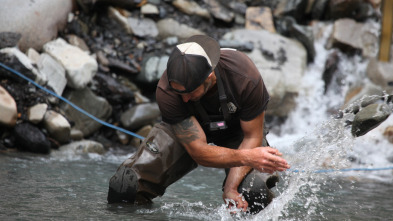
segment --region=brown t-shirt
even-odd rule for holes
[[[267,91],[259,71],[249,57],[243,53],[235,50],[230,50],[222,49],[220,59],[217,67],[222,79],[225,91],[228,98],[228,103],[232,103],[231,120],[228,124],[229,128],[228,132],[241,131],[240,124],[240,120],[249,121],[253,119],[266,110],[269,99],[269,95]],[[168,82],[166,71],[165,71],[158,84],[156,92],[156,99],[161,112],[163,121],[170,124],[175,124],[193,115],[197,118],[200,123],[202,122],[200,117],[193,106],[193,102],[183,103],[181,96],[171,91]],[[220,104],[218,97],[218,90],[213,88],[213,93],[206,94],[200,101],[201,104],[211,118],[212,119],[222,116]],[[212,133],[205,130],[207,136]],[[221,137],[224,134],[220,133]]]

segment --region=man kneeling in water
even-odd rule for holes
[[[273,195],[269,189],[275,186],[278,180],[277,176],[268,175],[278,171],[284,171],[290,167],[277,149],[269,147],[265,138],[266,132],[264,128],[264,116],[269,97],[262,78],[254,63],[243,53],[232,49],[220,49],[218,42],[209,36],[197,35],[188,39],[183,43],[176,46],[169,57],[166,70],[159,81],[156,92],[156,99],[161,112],[163,121],[160,125],[155,127],[139,148],[138,152],[120,166],[117,172],[111,179],[108,196],[108,203],[119,202],[142,203],[150,202],[157,195],[163,195],[167,187],[193,169],[199,164],[207,167],[226,168],[226,176],[223,186],[223,199],[229,203],[229,207],[235,206],[240,209],[256,214],[271,202]]]

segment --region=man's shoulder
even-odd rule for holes
[[[244,53],[239,51],[233,50],[221,50],[220,66],[227,77],[228,78],[235,81],[252,81],[253,83],[257,83],[260,81],[261,77],[260,73],[251,59]]]

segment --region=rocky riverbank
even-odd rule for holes
[[[164,70],[172,48],[183,40],[195,34],[207,34],[217,39],[222,47],[236,48],[248,54],[259,69],[271,96],[267,114],[268,120],[277,119],[282,122],[296,106],[295,100],[298,95],[300,82],[308,65],[312,65],[316,56],[314,41],[327,36],[328,40],[325,46],[330,51],[322,76],[325,82],[325,92],[339,85],[340,76],[349,74],[337,69],[341,56],[357,56],[368,61],[366,80],[352,86],[346,97],[346,105],[332,112],[340,117],[347,113],[354,113],[352,133],[355,137],[363,135],[386,119],[393,112],[390,103],[393,92],[393,61],[387,62],[378,61],[381,16],[380,12],[381,2],[377,0],[362,1],[348,0],[293,1],[234,0],[228,1],[208,0],[192,1],[182,0],[150,1],[126,0],[101,0],[55,1],[37,0],[21,6],[17,0],[6,0],[0,10],[0,63],[17,71],[103,121],[146,136],[152,125],[160,120],[160,113],[154,98],[155,87]],[[0,67],[0,149],[5,151],[20,150],[41,153],[50,153],[53,149],[72,148],[76,151],[103,153],[112,147],[129,150],[137,147],[140,140],[120,131],[107,127],[85,115],[58,97],[51,95],[6,69]],[[365,95],[375,95],[354,106],[349,105]],[[393,136],[387,129],[386,136]]]

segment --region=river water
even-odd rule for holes
[[[252,216],[238,212],[231,215],[221,198],[221,185],[225,175],[222,169],[199,167],[168,188],[164,196],[156,199],[152,205],[138,206],[119,204],[107,204],[106,200],[109,180],[120,164],[133,153],[121,154],[112,150],[104,155],[75,153],[68,151],[54,151],[48,156],[16,152],[0,153],[0,220],[393,220],[393,169],[371,170],[376,168],[393,167],[393,145],[382,136],[383,128],[393,124],[392,116],[379,126],[364,136],[353,139],[345,122],[353,118],[352,114],[345,114],[343,118],[335,119],[331,110],[337,110],[343,103],[343,98],[350,85],[365,79],[365,69],[367,61],[358,57],[350,57],[340,54],[340,70],[344,73],[350,73],[341,78],[338,87],[323,94],[323,83],[321,79],[324,63],[329,52],[322,48],[327,38],[320,38],[315,44],[318,53],[315,62],[308,67],[302,82],[297,109],[291,113],[286,122],[278,127],[273,126],[268,136],[269,143],[280,150],[292,166],[291,170],[280,174],[280,181],[274,190],[276,197],[270,205],[260,213]],[[357,171],[356,168],[366,168],[371,169]]]

